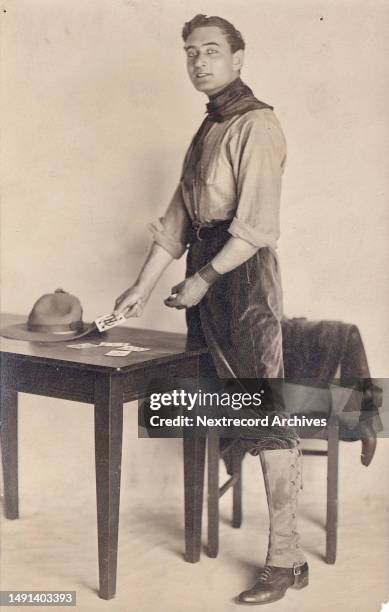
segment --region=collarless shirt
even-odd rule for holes
[[[212,226],[222,221],[231,221],[228,231],[231,235],[242,239],[259,248],[266,246],[275,249],[279,238],[281,183],[286,160],[286,142],[281,126],[274,112],[269,109],[255,109],[221,123],[214,123],[204,137],[201,156],[192,173],[193,179],[190,185],[184,179],[185,168],[191,157],[193,141],[186,154],[181,178],[164,216],[148,226],[155,241],[177,259],[186,251],[188,231],[192,225]]]

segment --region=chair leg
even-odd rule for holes
[[[218,554],[219,544],[219,455],[219,437],[215,431],[210,428],[208,432],[208,519],[208,539],[207,556],[216,558]]]
[[[327,492],[327,510],[326,533],[326,562],[329,564],[334,564],[336,560],[337,544],[338,508],[338,470],[339,448],[339,426],[337,420],[328,424],[328,435]]]
[[[233,487],[233,500],[232,523],[233,528],[240,528],[242,521],[242,454],[236,450],[233,454],[233,475],[237,477],[236,482]]]

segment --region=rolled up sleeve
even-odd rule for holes
[[[181,185],[179,184],[164,216],[149,224],[148,229],[152,232],[154,241],[171,254],[173,258],[177,259],[181,257],[187,248],[187,242],[186,237],[190,223],[190,219],[183,199]]]
[[[229,148],[236,183],[237,199],[237,210],[229,228],[231,235],[242,239],[259,248],[265,246],[276,248],[280,232],[280,204],[282,176],[286,157],[286,144],[282,130],[275,116],[271,117],[264,111],[253,111],[242,127],[231,136]]]

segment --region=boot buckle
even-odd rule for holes
[[[295,577],[300,575],[302,573],[302,569],[303,565],[294,564],[293,567],[293,573]]]

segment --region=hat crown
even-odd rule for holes
[[[12,324],[0,329],[0,335],[6,338],[20,340],[35,342],[63,342],[83,337],[97,330],[94,323],[85,324],[82,319],[83,312],[81,304],[78,298],[61,289],[58,289],[52,293],[49,293],[42,296],[36,301],[27,319],[22,322]]]
[[[82,329],[82,309],[81,304],[78,298],[61,289],[57,289],[54,293],[45,294],[36,301],[28,317],[27,326],[28,330],[53,331],[72,331]]]

